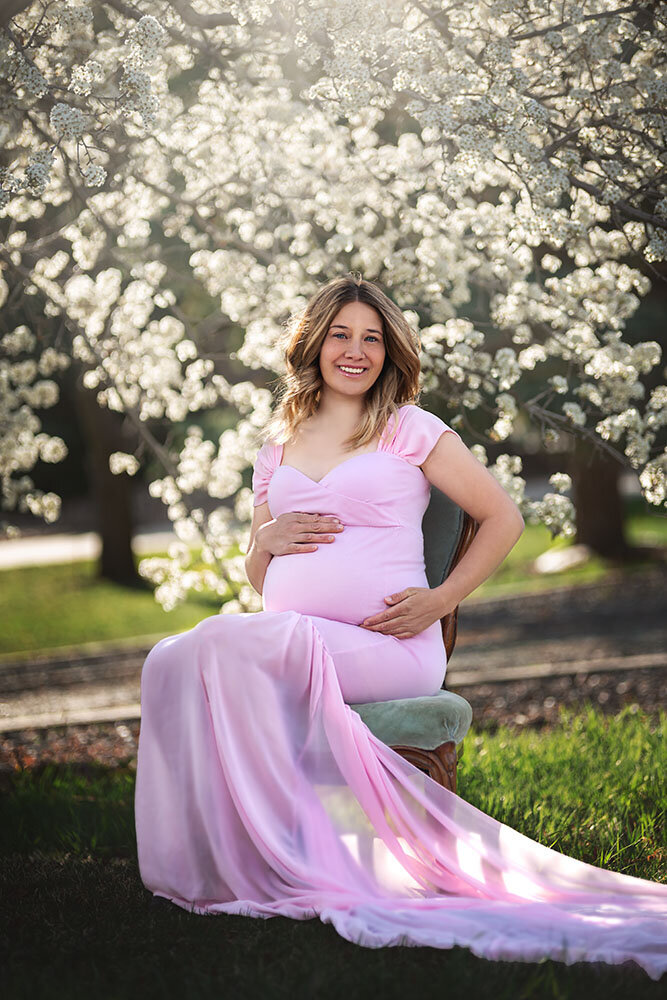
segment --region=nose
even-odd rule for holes
[[[359,343],[352,341],[346,347],[345,355],[351,357],[358,358],[363,356],[363,350],[360,341]]]

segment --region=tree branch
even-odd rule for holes
[[[628,6],[619,8],[609,11],[604,11],[583,16],[580,22],[591,21],[596,21],[605,18],[615,17],[620,14],[646,10],[642,5],[632,4]],[[544,35],[549,32],[554,31],[558,31],[564,28],[571,27],[571,22],[567,21],[563,21],[557,24],[549,25],[546,27],[527,32],[521,35],[513,35],[511,34],[507,37],[512,41],[520,41]]]

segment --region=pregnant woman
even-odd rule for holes
[[[342,937],[368,948],[394,945],[465,946],[482,958],[512,960],[636,962],[655,980],[667,969],[667,885],[595,867],[543,846],[482,812],[427,776],[376,738],[350,704],[437,694],[448,668],[439,621],[495,570],[521,535],[524,523],[514,502],[445,422],[419,407],[419,345],[401,312],[376,285],[351,276],[335,279],[315,293],[288,338],[281,400],[253,468],[254,513],[246,562],[248,579],[263,598],[262,612],[211,616],[187,632],[160,640],[143,666],[135,809],[140,874],[147,889],[196,914],[231,913],[263,918],[278,915],[331,922]],[[421,525],[431,482],[477,519],[480,527],[468,551],[441,587],[428,589]]]

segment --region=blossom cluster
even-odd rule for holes
[[[32,331],[25,325],[21,325],[0,336],[0,506],[5,510],[29,511],[34,515],[50,522],[57,520],[60,512],[60,499],[56,494],[36,489],[29,474],[38,460],[50,463],[61,462],[67,455],[66,443],[59,437],[42,432],[41,421],[35,411],[53,406],[59,398],[58,384],[49,376],[69,366],[71,358],[49,346],[35,353],[36,339]],[[0,276],[0,304],[6,299],[7,287]],[[11,524],[2,522],[2,527],[10,536],[17,533]]]

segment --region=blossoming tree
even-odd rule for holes
[[[166,504],[178,538],[166,559],[143,559],[140,568],[167,609],[201,586],[236,594],[223,611],[254,610],[261,606],[243,571],[252,506],[247,476],[271,411],[272,395],[264,381],[282,372],[280,333],[321,282],[352,269],[385,285],[421,336],[423,389],[442,403],[481,461],[488,462],[485,445],[531,430],[548,450],[558,450],[563,435],[586,439],[636,472],[649,503],[665,503],[667,386],[647,388],[643,379],[661,362],[660,344],[623,339],[627,322],[664,269],[667,241],[665,77],[666,8],[643,0],[617,4],[603,0],[501,0],[461,4],[422,0],[277,0],[74,4],[37,0],[3,7],[0,64],[5,160],[0,172],[3,235],[0,288],[5,317],[31,299],[49,321],[53,342],[24,322],[1,331],[0,370],[3,386],[0,448],[3,506],[57,519],[59,498],[34,489],[29,473],[38,457],[58,462],[67,445],[43,433],[34,411],[57,399],[56,370],[74,363],[101,406],[122,413],[165,470],[148,488]],[[555,535],[574,531],[567,474],[552,476],[552,491],[536,502],[525,495],[519,457],[507,451],[490,467],[530,520],[543,521]],[[238,424],[207,441],[197,415],[224,403],[238,410]],[[190,423],[182,450],[161,444],[151,423],[187,419]],[[228,353],[248,374],[235,381],[220,373],[219,356]],[[132,475],[139,466],[136,455],[116,453],[111,470]],[[212,304],[208,315],[195,319],[188,304],[194,288]],[[196,489],[225,502],[207,513],[191,501]],[[244,343],[229,353],[230,332],[241,327]],[[192,562],[191,544],[200,542],[204,568]]]

